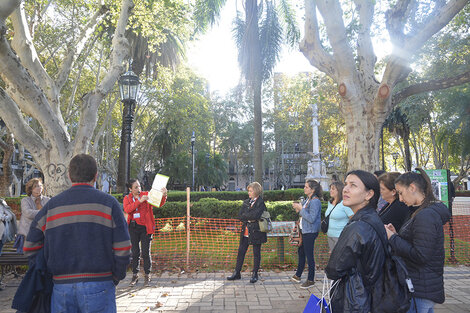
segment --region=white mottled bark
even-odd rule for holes
[[[410,71],[409,60],[424,45],[426,41],[439,31],[467,4],[469,0],[451,0],[441,6],[437,5],[431,15],[421,24],[415,23],[416,10],[411,2],[406,0],[398,0],[386,13],[386,25],[394,48],[386,63],[386,68],[381,79],[376,78],[374,72],[376,60],[371,41],[371,27],[373,20],[375,1],[354,0],[359,21],[358,37],[355,48],[350,45],[343,19],[343,14],[339,0],[305,0],[305,36],[300,45],[300,49],[311,64],[334,79],[338,85],[341,98],[341,111],[346,123],[348,148],[348,169],[361,169],[372,171],[379,168],[379,141],[381,125],[392,108],[391,93],[396,84],[406,79]],[[320,42],[317,8],[322,15],[331,50],[325,49]],[[408,34],[404,33],[406,23],[416,26]]]
[[[93,132],[96,126],[98,107],[105,96],[111,91],[119,76],[124,70],[123,64],[129,54],[129,45],[124,35],[126,26],[133,6],[133,0],[123,0],[120,15],[112,41],[112,52],[109,69],[95,89],[84,96],[81,106],[79,126],[75,137],[72,141],[63,121],[58,100],[60,95],[60,90],[68,76],[76,58],[104,13],[103,8],[98,11],[84,28],[75,46],[69,49],[69,53],[62,62],[62,66],[56,82],[51,78],[45,70],[39,59],[30,35],[24,12],[19,0],[5,0],[0,3],[0,75],[7,85],[5,89],[0,88],[0,115],[17,140],[31,153],[39,168],[44,173],[46,191],[48,195],[54,195],[71,186],[67,174],[67,167],[71,158],[76,154],[88,152]],[[12,23],[16,32],[11,47],[5,36],[6,32],[5,19],[12,13]],[[37,133],[24,121],[23,113],[37,120],[41,127],[41,134]]]

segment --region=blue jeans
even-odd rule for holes
[[[314,233],[302,233],[302,245],[298,249],[298,264],[296,274],[297,277],[301,277],[302,274],[305,267],[305,261],[307,258],[308,268],[308,280],[313,281],[315,276],[315,270],[314,249],[315,239],[317,238],[318,232]]]
[[[54,284],[51,303],[51,313],[60,313],[64,312],[71,313],[90,313],[95,312],[112,313],[116,313],[115,287],[112,281],[98,281],[94,282],[83,282],[64,284]]]
[[[434,308],[433,310],[435,303],[432,301],[427,299],[421,298],[415,298],[413,299],[412,299],[410,308],[407,313],[434,313]]]

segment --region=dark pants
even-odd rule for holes
[[[144,270],[145,274],[149,274],[151,266],[150,251],[150,247],[151,235],[147,234],[146,227],[138,224],[131,220],[129,227],[129,232],[131,241],[132,249],[132,270],[135,275],[139,272],[140,257],[141,253],[139,243],[140,242],[142,250],[142,255],[144,262]]]
[[[248,238],[243,236],[240,241],[239,247],[238,250],[237,261],[235,271],[240,272],[242,268],[245,256],[249,245],[249,241]],[[254,260],[253,269],[253,273],[257,273],[260,267],[261,253],[261,244],[253,244],[253,252]]]
[[[315,270],[314,249],[315,239],[317,238],[318,232],[314,233],[310,233],[302,234],[302,245],[298,249],[298,264],[296,274],[297,277],[301,277],[302,274],[305,267],[305,261],[307,258],[308,266],[308,280],[313,281],[315,276]]]

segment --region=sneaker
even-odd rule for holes
[[[138,279],[139,279],[137,274],[134,274],[130,283],[129,286],[135,286],[138,281]]]
[[[300,288],[305,289],[307,289],[313,286],[316,283],[313,281],[307,280],[302,284],[301,284]]]
[[[292,281],[296,283],[300,283],[301,282],[301,278],[295,275],[294,275],[290,278],[291,280]]]
[[[151,279],[149,275],[145,275],[144,278],[144,283],[143,285],[145,286],[149,286]]]

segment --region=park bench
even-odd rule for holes
[[[9,242],[4,245],[0,254],[0,265],[1,269],[0,286],[0,291],[2,288],[2,282],[5,276],[9,274],[13,274],[16,278],[20,276],[16,270],[17,266],[28,265],[28,258],[23,254],[19,254],[16,252],[16,248],[13,248],[13,242]]]
[[[295,221],[285,221],[281,222],[272,222],[273,230],[266,235],[269,237],[277,237],[277,249],[279,260],[281,264],[285,261],[285,242],[284,237],[289,237],[295,225]]]

